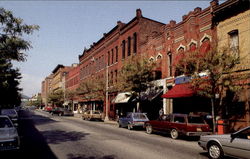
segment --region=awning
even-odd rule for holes
[[[121,103],[127,103],[132,96],[133,95],[129,92],[124,92],[122,93],[118,93],[118,94],[112,101],[112,103],[118,104]]]
[[[166,93],[161,96],[164,98],[176,98],[189,97],[193,96],[196,92],[197,91],[192,90],[191,85],[190,83],[185,83],[183,84],[178,84],[176,85],[170,90]]]
[[[157,88],[159,89],[153,89],[155,88],[151,89],[148,89],[144,92],[141,93],[141,100],[147,100],[152,101],[153,100],[161,94],[162,94],[163,90],[164,89]]]

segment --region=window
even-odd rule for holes
[[[111,57],[112,55],[111,60],[111,64],[115,63],[114,62],[114,50],[112,48],[111,53],[112,54]]]
[[[168,72],[169,76],[172,76],[172,54],[170,51],[168,54]]]
[[[118,46],[115,47],[116,53],[116,62],[118,62]]]
[[[137,51],[137,34],[135,32],[133,35],[133,52],[136,53]]]
[[[110,52],[108,50],[108,67],[110,64]]]
[[[176,116],[174,118],[174,122],[177,123],[184,123],[185,121],[184,117]]]
[[[117,70],[115,70],[115,83],[117,83],[117,77],[118,73],[117,75]]]
[[[192,42],[190,45],[190,51],[195,51],[196,49],[196,44]]]
[[[125,43],[126,43],[124,39],[122,42],[122,59],[125,59]]]
[[[233,30],[228,33],[229,37],[229,45],[230,49],[232,52],[233,53],[237,55],[238,57],[239,49],[239,39],[238,30]]]
[[[178,50],[178,52],[179,54],[184,53],[184,48],[182,47],[181,46]]]
[[[129,57],[131,54],[131,37],[128,37],[128,50],[127,51]]]

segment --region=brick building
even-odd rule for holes
[[[80,81],[82,81],[96,78],[105,80],[106,82],[108,76],[108,87],[111,88],[114,82],[116,82],[118,70],[120,70],[122,66],[122,62],[129,56],[133,54],[139,55],[143,53],[141,50],[141,46],[148,40],[148,36],[152,34],[158,33],[160,29],[164,24],[147,18],[142,16],[142,13],[140,9],[136,9],[136,16],[130,21],[126,24],[118,21],[116,26],[110,31],[108,33],[104,33],[102,38],[97,42],[92,44],[89,49],[85,49],[82,55],[79,56],[80,70]],[[118,93],[109,93],[108,97],[108,101],[106,101],[107,109],[106,106],[103,110],[108,112],[110,118],[115,118],[117,114],[116,103],[110,102],[115,98]],[[92,101],[91,105],[95,105],[95,101]],[[121,104],[127,104],[125,103],[118,103]]]
[[[79,98],[75,92],[76,92],[76,90],[79,86],[79,81],[80,77],[79,76],[80,72],[80,68],[78,64],[72,64],[72,66],[68,71],[68,72],[65,77],[65,100],[64,105],[71,105],[72,107],[71,109],[75,112],[77,112],[78,106],[78,102]]]
[[[225,118],[229,119],[230,129],[234,129],[234,131],[246,126],[250,126],[250,114],[249,110],[250,100],[250,64],[249,66],[250,58],[250,6],[250,2],[247,0],[229,0],[215,7],[213,11],[214,15],[213,22],[217,29],[218,45],[219,48],[227,47],[230,48],[230,53],[235,54],[241,59],[238,65],[235,69],[235,74],[238,76],[246,76],[248,79],[239,82],[244,86],[244,90],[239,93],[234,97],[236,97],[234,101],[227,104],[225,108],[224,114]]]
[[[47,106],[48,104],[48,96],[49,94],[52,90],[52,82],[53,76],[52,74],[50,75],[43,80],[45,81],[42,81],[41,96],[43,105]]]

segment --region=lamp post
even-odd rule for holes
[[[105,106],[106,110],[105,117],[104,121],[109,121],[108,113],[109,107],[108,94],[108,65],[107,63],[106,70],[106,108]]]

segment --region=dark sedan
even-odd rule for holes
[[[51,113],[53,114],[51,115],[57,114],[59,116],[73,116],[74,115],[72,111],[65,108],[57,107],[53,109],[52,109]]]

